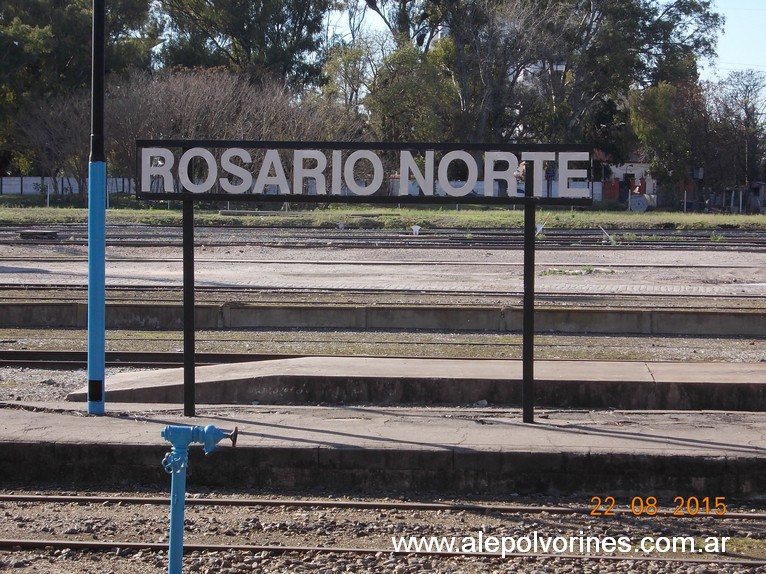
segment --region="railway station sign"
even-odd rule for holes
[[[202,201],[262,201],[372,203],[450,203],[509,204],[530,202],[529,194],[525,197],[525,180],[532,177],[533,201],[538,204],[586,205],[592,202],[592,190],[589,183],[591,156],[590,147],[563,145],[502,145],[429,143],[407,144],[384,143],[174,140],[137,140],[137,199],[156,200],[178,199]]]
[[[481,144],[318,142],[171,140],[136,140],[137,198],[147,200],[181,200],[183,204],[184,394],[184,415],[195,416],[194,249],[194,201],[224,201],[412,204],[467,203],[491,205],[524,204],[524,293],[522,339],[522,413],[524,422],[534,422],[534,273],[535,215],[537,206],[556,205],[591,205],[591,150],[586,146],[552,145],[485,145]]]

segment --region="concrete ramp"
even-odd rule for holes
[[[307,357],[302,358],[197,367],[195,395],[197,404],[361,404],[394,405],[472,405],[477,403],[500,406],[520,406],[521,400],[522,362],[517,360],[469,360],[353,357]],[[550,408],[711,410],[766,411],[766,363],[667,363],[588,361],[537,361],[535,365],[536,405]],[[105,401],[110,402],[171,403],[183,404],[183,368],[118,374],[107,379]],[[69,401],[86,401],[87,389],[83,388],[67,396]]]

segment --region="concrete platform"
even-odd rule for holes
[[[228,302],[224,303],[196,303],[195,308],[195,324],[198,329],[208,330],[231,329],[358,329],[387,330],[408,329],[451,331],[518,332],[522,331],[523,313],[521,305],[493,304],[452,305],[424,304],[296,304],[292,303],[266,304]],[[766,337],[766,311],[756,308],[716,309],[711,301],[709,309],[618,307],[536,306],[535,325],[539,333],[579,333],[625,335],[650,335],[660,337],[679,335],[722,337]],[[87,306],[85,302],[70,301],[64,302],[17,301],[10,303],[0,302],[0,328],[63,328],[84,329],[87,325]],[[183,308],[180,303],[107,303],[105,310],[106,329],[183,330]]]
[[[483,400],[491,406],[521,406],[522,362],[517,360],[470,360],[343,357],[307,357],[303,358],[198,367],[196,371],[195,399],[202,404],[282,404],[471,405]],[[558,408],[599,409],[637,409],[766,411],[766,363],[672,363],[585,361],[535,361],[536,405]],[[118,374],[106,380],[106,402],[183,403],[183,368]],[[71,401],[86,401],[86,387],[68,396]]]
[[[170,485],[160,461],[171,446],[159,434],[169,424],[237,426],[241,436],[236,450],[226,446],[205,457],[200,446],[193,447],[189,470],[189,487],[258,488],[276,491],[481,493],[500,497],[518,493],[560,493],[603,496],[656,496],[669,505],[675,496],[761,497],[766,493],[765,364],[537,361],[536,424],[524,424],[519,409],[521,365],[518,361],[427,361],[414,359],[314,358],[278,362],[201,367],[197,373],[197,417],[182,416],[182,370],[127,374],[107,380],[107,415],[99,417],[86,415],[84,392],[72,394],[74,401],[51,404],[0,403],[0,484],[47,483],[109,486]],[[199,260],[195,280],[199,286],[244,285],[250,288],[412,291],[515,292],[521,289],[520,251],[485,253],[475,249],[472,262],[466,250],[444,256],[471,265],[423,265],[424,261],[398,262],[411,251],[390,254],[386,265],[379,250],[365,266],[274,261],[265,266],[260,254],[240,263],[211,250],[208,261]],[[630,253],[623,251],[539,253],[538,292],[617,294],[633,296],[762,296],[766,253],[727,253],[724,266],[719,253],[694,252],[693,258],[715,257],[714,269],[688,265],[689,253],[653,252],[649,268],[643,250],[635,250],[633,267],[622,267]],[[610,315],[608,323],[629,332],[674,333],[694,323],[695,333],[732,332],[764,334],[760,316],[728,313],[740,322],[732,323],[720,313],[686,314],[670,310],[674,315]],[[126,260],[109,262],[109,285],[180,286],[181,264],[170,266],[165,253],[144,265]],[[69,257],[52,265],[38,259],[13,265],[17,284],[83,285],[85,260],[73,267]],[[216,328],[237,326],[226,321],[262,320],[263,309],[230,305],[198,310]],[[82,326],[84,307],[21,309],[6,311],[15,321],[72,320]],[[394,328],[405,315],[371,309],[343,311],[350,324]],[[538,329],[581,329],[588,311],[571,313],[567,316],[541,314]],[[459,319],[472,330],[487,320],[497,330],[511,316],[499,306]],[[296,315],[270,317],[277,325],[294,316],[328,327],[327,310],[295,306]],[[616,272],[572,276],[543,272],[564,265],[566,269],[609,266]],[[446,313],[416,317],[426,328],[444,328]],[[352,261],[364,260],[356,250],[333,250]],[[166,308],[171,325],[180,308]]]
[[[761,411],[766,364],[700,364],[540,361],[536,363],[538,398],[534,424],[523,424],[520,409],[493,406],[500,393],[519,393],[520,361],[471,361],[313,357],[302,359],[198,368],[196,417],[183,417],[180,369],[120,375],[107,380],[106,416],[87,416],[85,402],[46,404],[0,403],[0,480],[3,484],[49,482],[117,486],[170,484],[159,463],[170,447],[159,434],[167,424],[214,425],[226,430],[238,427],[241,435],[236,450],[225,445],[206,458],[200,446],[192,448],[189,487],[268,489],[275,492],[328,491],[339,493],[480,493],[493,496],[533,493],[582,495],[587,505],[587,494],[641,496],[720,496],[739,498],[766,496],[766,418]],[[642,401],[667,407],[719,401],[711,410],[630,410]],[[317,406],[318,401],[343,397],[360,405]],[[420,406],[369,405],[376,396],[394,404],[414,399]],[[267,404],[286,399],[315,402],[306,406]],[[456,401],[451,407],[427,405],[449,399]],[[473,402],[477,397],[490,403],[481,409]],[[722,408],[729,403],[739,405],[739,412]],[[580,409],[564,404],[579,401]],[[85,400],[84,393],[70,397]]]
[[[49,483],[60,485],[126,487],[171,484],[160,463],[170,446],[159,433],[167,424],[214,425],[226,430],[239,427],[238,447],[224,445],[206,457],[199,445],[191,447],[188,487],[259,488],[281,493],[299,490],[344,493],[478,493],[501,497],[517,493],[575,494],[587,505],[591,494],[619,496],[653,495],[669,505],[675,496],[762,497],[766,492],[766,419],[762,413],[536,410],[536,424],[522,424],[519,410],[494,408],[292,407],[216,405],[198,407],[196,418],[182,417],[182,410],[173,405],[108,403],[106,416],[88,416],[80,403],[27,404],[0,402],[0,481],[3,485]]]

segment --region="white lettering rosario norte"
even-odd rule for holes
[[[526,167],[526,177],[532,177],[536,197],[549,192],[560,198],[581,198],[590,196],[590,191],[584,183],[587,179],[590,154],[586,151],[495,151],[488,148],[477,153],[459,149],[442,152],[437,160],[436,150],[426,149],[414,154],[408,149],[396,150],[399,156],[393,173],[387,173],[380,155],[369,149],[338,150],[298,149],[285,150],[258,148],[257,161],[245,147],[216,147],[216,153],[204,147],[193,147],[183,150],[178,156],[170,147],[149,146],[139,148],[140,194],[175,193],[180,187],[186,192],[201,194],[216,190],[228,194],[259,194],[300,195],[310,188],[317,195],[340,195],[350,193],[357,196],[370,196],[378,192],[387,181],[387,194],[398,196],[411,195],[414,188],[422,197],[439,195],[459,198],[477,194],[487,197],[497,196],[499,189],[517,190],[521,164]],[[556,173],[557,185],[554,192],[545,180],[551,180],[551,173]],[[452,172],[462,174],[457,180],[449,177]],[[390,164],[390,150],[385,157]]]

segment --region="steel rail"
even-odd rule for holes
[[[26,350],[0,350],[0,366],[20,366],[41,368],[47,366],[54,366],[58,368],[78,368],[87,364],[87,353],[83,351]],[[183,352],[140,352],[106,351],[106,365],[112,367],[126,366],[162,368],[179,366],[183,364]],[[282,359],[299,358],[305,355],[287,354],[240,353],[220,353],[198,352],[195,355],[197,364],[201,366],[206,365],[224,364]]]
[[[280,226],[278,235],[274,228],[227,227],[227,240],[216,236],[220,227],[199,227],[205,236],[197,239],[196,243],[219,246],[272,245],[277,244],[282,247],[321,247],[329,244],[335,247],[346,245],[358,246],[361,242],[369,247],[476,248],[507,248],[521,245],[522,235],[520,231],[504,229],[449,229],[427,230],[416,236],[404,230],[391,231],[348,229],[337,231],[301,227]],[[766,246],[766,239],[757,231],[730,229],[696,231],[692,230],[655,230],[639,229],[611,230],[605,233],[593,230],[548,229],[538,241],[541,248],[574,249],[602,248],[606,245],[623,248],[634,247],[647,248],[704,249],[728,250],[733,248],[759,250]],[[164,246],[180,244],[180,228],[158,228],[146,227],[140,233],[124,231],[131,226],[115,226],[109,235],[108,244],[119,246]],[[25,230],[7,228],[0,231],[0,244],[49,245],[86,245],[85,228],[76,226],[59,229],[54,226],[45,226],[51,230],[69,234],[66,238],[31,238],[19,239],[15,236]],[[290,230],[289,236],[282,234],[286,228]]]
[[[420,502],[300,499],[226,498],[209,498],[187,497],[185,502],[187,506],[274,507],[373,510],[443,511],[512,514],[529,514],[590,515],[593,507],[571,506],[549,506],[461,503]],[[169,498],[165,497],[82,495],[48,495],[0,494],[0,502],[48,504],[95,504],[170,505]],[[708,518],[716,520],[745,520],[766,521],[766,513],[727,512],[723,514],[687,514],[675,516],[665,514],[662,518]],[[615,515],[636,516],[628,509],[614,509]],[[653,516],[641,515],[647,519]]]
[[[402,248],[406,247],[422,249],[496,249],[521,248],[521,242],[449,242],[429,242],[419,239],[415,240],[378,242],[373,245],[363,245],[367,248]],[[735,250],[741,252],[762,252],[766,247],[766,242],[733,243],[724,241],[716,243],[708,241],[704,243],[659,242],[654,246],[658,249],[671,249],[675,251],[714,251],[729,252]],[[345,246],[337,241],[326,239],[319,243],[304,241],[296,242],[275,239],[271,241],[258,240],[218,242],[196,241],[195,246],[204,245],[214,247],[246,247],[251,246],[293,248],[337,248]],[[589,251],[605,248],[602,243],[585,244],[587,243],[564,244],[546,240],[545,243],[538,244],[538,249],[567,251],[576,250]],[[128,242],[123,240],[118,241],[111,239],[106,241],[109,247],[180,247],[180,241],[170,241],[166,242],[137,240]],[[46,240],[48,241],[25,242],[25,245],[43,245],[48,244],[85,246],[88,242],[71,240],[63,241]],[[646,249],[653,246],[645,242],[624,242],[609,248],[620,249],[637,248]],[[18,241],[0,239],[0,245],[17,245]],[[348,242],[349,246],[360,247],[359,242]]]
[[[513,552],[504,554],[485,552],[468,553],[455,551],[397,551],[392,548],[364,548],[313,546],[241,545],[230,544],[222,545],[184,542],[184,553],[195,552],[228,552],[233,551],[259,553],[264,552],[275,554],[298,553],[322,553],[332,554],[424,556],[449,558],[453,557],[491,559],[527,558],[540,559],[596,560],[640,562],[685,563],[694,564],[710,564],[755,567],[766,565],[766,560],[737,554],[721,554],[733,557],[728,559],[698,557],[692,558],[643,555],[639,556],[627,555],[554,554]],[[117,549],[164,551],[168,550],[168,543],[148,542],[61,540],[56,539],[0,539],[0,549],[15,551],[39,549],[66,549],[107,552]]]
[[[195,261],[203,265],[212,264],[242,265],[249,264],[288,266],[300,265],[321,267],[344,266],[439,267],[486,267],[494,269],[505,268],[519,268],[524,265],[521,261],[501,262],[440,260],[432,259],[420,259],[398,260],[385,259],[377,260],[340,260],[318,259],[310,260],[288,259],[251,259],[235,258],[195,257]],[[559,263],[538,264],[539,267],[571,267],[575,268],[590,267],[624,269],[677,269],[678,263],[615,263],[589,262],[568,263],[563,261]],[[67,263],[87,261],[86,257],[54,256],[0,256],[0,262],[12,262],[40,263],[63,262]],[[178,257],[117,257],[113,258],[107,257],[107,263],[181,263],[182,259]],[[711,263],[701,264],[691,262],[686,267],[696,269],[760,269],[758,264],[743,264]],[[200,286],[197,289],[231,289],[234,287]],[[117,285],[111,287],[111,290],[125,288]]]
[[[17,367],[59,370],[78,369],[85,366],[87,357],[85,351],[68,351],[39,349],[9,350],[0,350],[0,367]],[[159,368],[177,368],[183,365],[183,354],[179,352],[132,352],[106,351],[106,363],[108,367]],[[197,352],[197,366],[216,365],[329,356],[324,353],[293,354],[261,353]],[[484,342],[480,341],[428,341],[416,343],[421,347],[428,348],[447,346],[455,349],[483,349],[490,351],[517,349],[521,347],[521,341]],[[582,344],[559,341],[548,342],[543,339],[550,337],[561,337],[561,335],[543,335],[538,343],[539,348],[581,348]],[[334,343],[359,343],[358,339],[348,338],[320,339],[319,338],[300,339],[302,344],[323,345]],[[474,354],[458,355],[452,354],[451,359],[470,359],[476,361],[506,359],[513,358],[506,355],[478,356]],[[441,359],[446,357],[438,354],[424,355],[408,355],[386,353],[385,358],[402,359]],[[198,341],[208,343],[246,343],[259,344],[260,340],[236,339],[213,339],[205,338]],[[382,339],[363,342],[368,347],[409,344],[403,341]],[[626,344],[619,342],[601,342],[599,349],[623,349]],[[679,349],[679,343],[665,344],[653,343],[656,349]],[[269,343],[296,342],[292,339],[272,338]],[[367,353],[363,355],[349,354],[345,355],[331,354],[334,358],[343,357],[373,356]],[[152,338],[144,339],[129,338],[133,344],[139,341],[154,342]],[[50,337],[45,340],[60,340],[60,337]],[[507,334],[518,339],[518,334]],[[113,341],[124,340],[115,337]]]
[[[688,237],[692,238],[709,239],[713,233],[735,238],[760,238],[760,229],[746,229],[735,226],[720,226],[715,228],[695,229],[686,229],[673,227],[655,228],[620,228],[608,227],[603,231],[599,228],[570,228],[550,225],[544,229],[546,234],[564,237],[595,237],[601,239],[607,234],[619,236],[659,238],[668,237],[675,239]],[[276,226],[219,225],[195,225],[202,233],[214,234],[223,229],[230,235],[259,233],[263,235],[281,235],[286,228],[296,235],[313,237],[318,236],[352,236],[382,238],[404,236],[413,236],[412,232],[406,227],[385,229],[381,228],[364,228],[352,225],[340,227],[341,222],[337,221],[338,227],[312,227],[300,224],[296,225],[287,224]],[[438,227],[439,228],[421,228],[422,233],[437,236],[463,236],[468,233],[475,237],[503,238],[520,236],[522,232],[520,227],[489,227],[478,228]],[[108,227],[114,237],[125,238],[144,238],[152,235],[157,236],[180,237],[181,229],[180,223],[174,226],[162,226],[109,223]],[[0,235],[14,236],[18,239],[19,233],[50,232],[66,233],[72,236],[85,236],[87,229],[86,224],[46,224],[42,223],[23,226],[0,226]]]
[[[345,295],[411,295],[421,297],[472,297],[478,299],[502,297],[510,299],[519,299],[522,295],[521,291],[493,291],[447,290],[399,289],[324,287],[313,289],[294,287],[278,287],[254,285],[229,285],[225,286],[195,286],[197,293],[218,295],[233,294],[263,293],[268,290],[267,294],[312,295],[332,295],[341,293]],[[599,293],[595,295],[591,292],[564,292],[546,291],[543,287],[536,296],[541,300],[551,300],[556,302],[585,300],[586,301],[620,300],[629,301],[635,300],[636,293]],[[56,293],[62,289],[68,292],[84,292],[87,288],[85,284],[55,285],[48,283],[0,283],[0,291],[14,291],[49,292],[53,294],[36,298],[56,299]],[[178,293],[182,287],[178,284],[159,287],[155,285],[134,284],[107,286],[107,291],[114,293],[137,291],[138,292]],[[699,295],[687,294],[673,296],[666,294],[658,294],[652,299],[664,299],[677,298],[693,300],[742,299],[752,300],[754,295],[734,292]],[[283,299],[260,299],[255,303],[284,303]],[[177,299],[154,299],[153,302],[169,302],[178,303]],[[110,295],[110,301],[124,301]],[[707,304],[700,307],[709,308]]]

